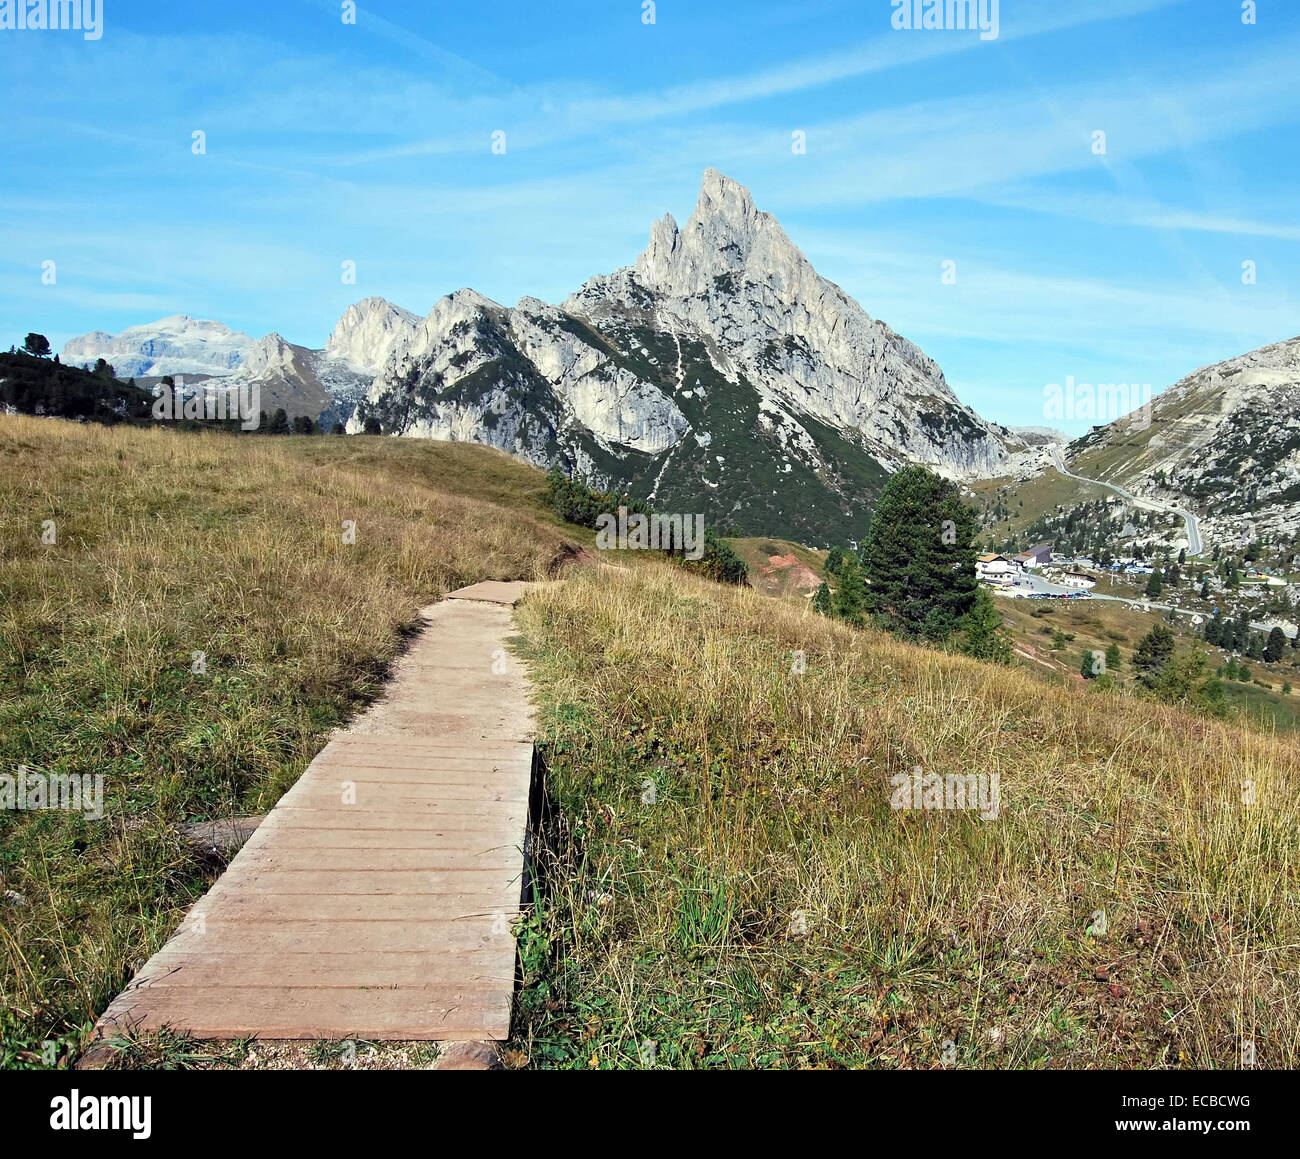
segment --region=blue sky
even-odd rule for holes
[[[824,274],[936,359],[961,399],[997,422],[1042,424],[1044,385],[1064,381],[1151,383],[1156,392],[1197,367],[1300,333],[1300,83],[1300,3],[1259,0],[1256,25],[1242,23],[1240,0],[1000,0],[997,39],[962,31],[895,31],[890,0],[658,0],[654,24],[643,23],[642,0],[499,1],[486,5],[373,0],[346,26],[336,0],[232,0],[217,4],[108,0],[102,38],[88,42],[76,32],[1,31],[0,336],[7,345],[36,328],[59,346],[72,335],[185,313],[319,347],[348,302],[376,293],[423,315],[441,295],[467,284],[508,305],[527,294],[558,302],[590,276],[633,262],[663,212],[687,219],[709,164],[747,185]],[[341,284],[342,261],[356,261],[357,285]],[[45,260],[56,261],[57,283],[41,284]],[[792,131],[806,133],[806,154],[791,152]],[[493,131],[506,132],[506,154],[492,154]],[[206,133],[206,155],[191,152],[193,131]],[[942,284],[942,262],[955,262],[956,284]],[[1242,284],[1242,262],[1255,262],[1256,284]],[[1093,152],[1094,131],[1106,132],[1106,154]]]

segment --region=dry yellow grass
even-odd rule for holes
[[[855,631],[785,602],[702,583],[662,565],[582,576],[530,598],[520,614],[542,693],[559,820],[549,836],[555,860],[537,918],[523,940],[529,976],[518,1046],[538,1065],[639,1065],[647,1039],[663,1065],[942,1065],[947,1042],[954,1066],[1238,1067],[1248,1041],[1261,1067],[1300,1063],[1300,919],[1296,891],[1300,758],[1295,743],[1118,694],[1046,686],[1025,674]],[[927,772],[1000,774],[1001,815],[891,811],[889,777],[920,766]],[[806,673],[792,673],[794,650],[806,652]],[[1254,805],[1243,804],[1243,781],[1253,785]]]
[[[74,1039],[129,977],[129,965],[154,951],[210,876],[176,836],[174,822],[267,810],[322,745],[325,734],[376,689],[421,608],[457,586],[488,578],[543,578],[570,546],[562,526],[541,508],[542,474],[488,448],[379,439],[238,437],[0,416],[0,770],[105,775],[106,819],[94,822],[69,813],[0,811],[0,1017],[0,1066],[36,1064],[48,1039]],[[45,521],[53,521],[56,543],[41,542]],[[344,521],[355,523],[355,544],[344,543]]]

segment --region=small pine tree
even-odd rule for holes
[[[845,556],[838,575],[838,586],[832,598],[833,614],[838,618],[859,627],[865,623],[867,594],[867,587],[855,557]]]
[[[1011,642],[1003,627],[1003,618],[992,597],[984,588],[977,591],[974,605],[965,622],[965,635],[961,651],[976,658],[1004,664],[1010,663],[1012,658]]]
[[[1151,574],[1146,585],[1144,593],[1148,598],[1158,598],[1162,593],[1162,583],[1159,570],[1155,568]]]
[[[1139,682],[1148,688],[1155,688],[1164,669],[1173,655],[1175,642],[1172,632],[1162,623],[1157,623],[1140,641],[1133,657],[1133,662]]]
[[[1269,633],[1267,643],[1263,650],[1263,659],[1271,663],[1275,663],[1281,660],[1287,647],[1287,639],[1280,627],[1274,626]]]
[[[818,588],[812,600],[812,608],[816,613],[829,617],[833,613],[831,595],[827,584],[824,580]]]
[[[1121,664],[1121,654],[1117,643],[1111,643],[1105,651],[1106,665],[1108,670],[1116,670],[1120,668]]]
[[[382,426],[380,420],[374,416],[370,416],[365,419],[364,424],[363,433],[369,435],[378,435],[382,434]]]

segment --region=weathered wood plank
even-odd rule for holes
[[[469,1040],[508,1035],[516,957],[510,924],[520,911],[533,765],[527,671],[511,656],[502,674],[491,663],[512,630],[509,606],[522,590],[511,588],[439,604],[425,611],[428,626],[397,666],[387,693],[347,731],[335,735],[256,830],[207,894],[192,906],[178,930],[106,1011],[97,1028],[102,1035],[128,1024],[146,1030],[167,1024],[207,1038],[255,1035],[267,1038],[349,1037]]]

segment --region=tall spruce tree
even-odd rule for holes
[[[961,502],[956,486],[918,465],[903,467],[889,480],[874,511],[869,535],[861,550],[868,581],[866,608],[882,625],[906,636],[943,640],[956,631],[975,604],[978,582],[974,571],[976,522],[973,511]]]
[[[1269,633],[1266,645],[1263,650],[1263,658],[1270,663],[1275,663],[1282,659],[1287,645],[1287,640],[1285,634],[1280,627],[1274,626]]]

